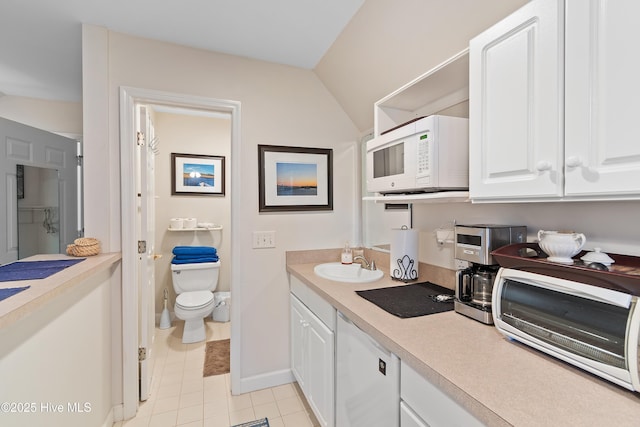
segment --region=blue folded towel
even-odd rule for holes
[[[203,246],[176,246],[172,251],[174,255],[179,255],[202,256],[217,256],[217,250],[215,247]]]
[[[216,262],[220,259],[217,256],[213,257],[214,256],[192,257],[184,257],[180,259],[176,255],[171,262],[173,264],[184,264],[199,263]]]

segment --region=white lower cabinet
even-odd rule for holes
[[[335,426],[335,388],[334,379],[335,343],[334,339],[335,319],[335,309],[296,279],[292,277],[292,290],[290,303],[291,319],[291,360],[293,373],[309,404],[321,426],[330,427]],[[309,308],[318,308],[318,312],[314,314]]]
[[[466,427],[483,426],[483,424],[456,402],[441,391],[434,385],[405,363],[401,361],[401,386],[400,390],[401,398],[401,427]]]

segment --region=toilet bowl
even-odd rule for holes
[[[214,308],[214,299],[213,292],[217,286],[219,274],[220,261],[212,262],[185,264],[171,264],[173,286],[177,296],[174,311],[177,318],[185,321],[182,343],[192,343],[205,340],[206,336],[204,318],[210,315]]]

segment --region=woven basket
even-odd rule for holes
[[[98,240],[94,238],[88,238],[79,238],[74,240],[74,244],[67,245],[66,251],[68,255],[80,257],[87,256],[91,256],[96,255],[100,253],[100,244]]]

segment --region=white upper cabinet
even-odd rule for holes
[[[518,11],[472,40],[470,46],[470,195],[474,201],[526,200],[583,200],[632,199],[640,197],[640,107],[636,101],[640,95],[640,57],[632,53],[634,41],[640,39],[640,29],[635,22],[640,10],[640,2],[629,0],[533,0]]]
[[[637,20],[640,15],[640,4],[637,0],[615,1],[593,0],[567,0],[566,29],[566,76],[565,80],[566,100],[565,127],[565,195],[582,197],[597,195],[622,197],[640,194],[640,89],[640,56],[635,51],[636,42],[640,39],[640,27]]]
[[[472,199],[496,199],[517,196],[540,197],[562,197],[563,176],[562,124],[563,106],[563,37],[562,32],[563,8],[561,0],[534,0],[472,40],[470,45],[470,195]]]

